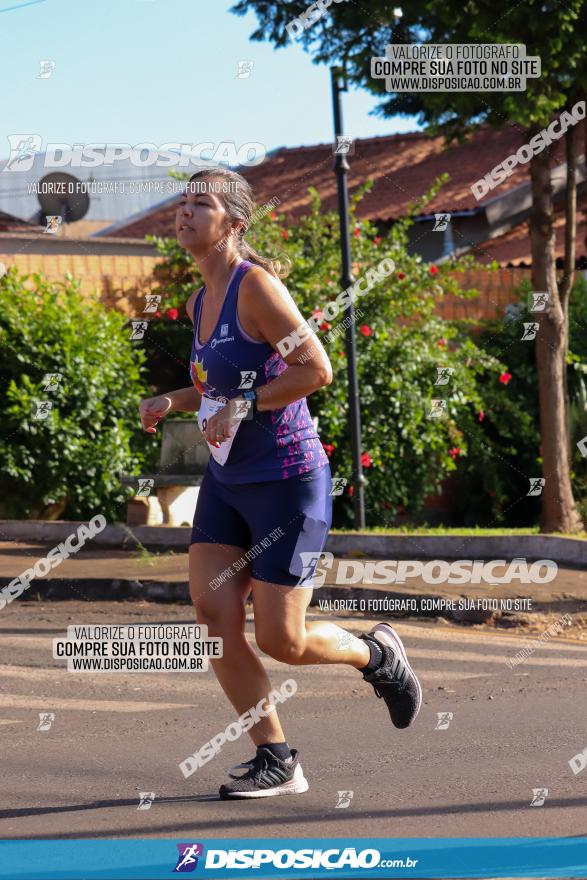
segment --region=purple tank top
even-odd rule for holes
[[[241,420],[224,464],[219,464],[210,455],[209,467],[214,477],[224,483],[261,482],[289,478],[326,465],[328,460],[315,430],[305,397],[284,407],[254,413],[252,419]],[[238,291],[242,278],[253,264],[243,260],[236,268],[231,277],[218,321],[208,341],[201,345],[199,334],[200,318],[205,287],[198,292],[194,307],[194,330],[190,361],[190,377],[198,392],[220,403],[241,395],[243,390],[270,383],[287,368],[287,364],[269,343],[254,340],[241,328],[237,312]]]

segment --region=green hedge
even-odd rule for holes
[[[140,346],[130,340],[130,328],[125,317],[80,294],[79,286],[69,275],[63,283],[49,282],[38,275],[22,277],[13,268],[0,281],[0,377],[4,391],[0,404],[2,467],[0,486],[2,517],[24,517],[84,519],[101,512],[108,519],[126,519],[125,502],[129,492],[120,488],[119,472],[132,472],[143,464],[145,437],[139,426],[137,406],[146,389],[142,376],[144,354]],[[46,390],[43,379],[48,374],[59,374],[61,378],[52,389]],[[33,416],[44,408],[44,401],[53,404],[44,420]]]

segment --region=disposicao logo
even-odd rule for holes
[[[172,872],[185,873],[195,871],[198,863],[198,858],[203,855],[203,845],[198,843],[179,843],[177,846],[179,853],[177,863]]]

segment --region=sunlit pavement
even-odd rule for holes
[[[544,642],[527,660],[510,670],[505,663],[533,637],[443,623],[409,620],[396,623],[423,685],[425,702],[413,728],[400,732],[391,725],[385,706],[354,670],[340,666],[287,667],[265,657],[274,687],[294,677],[299,691],[279,708],[289,742],[299,749],[311,790],[303,795],[250,801],[220,802],[216,794],[229,766],[254,754],[247,736],[225,745],[219,755],[186,780],[177,764],[236,719],[212,673],[70,673],[52,655],[51,638],[63,635],[68,624],[194,621],[189,607],[146,603],[34,602],[10,604],[0,613],[2,768],[0,838],[163,836],[196,833],[201,837],[252,836],[454,836],[583,835],[587,769],[574,775],[568,760],[587,747],[586,717],[587,647],[569,639]],[[370,627],[373,621],[346,618],[338,622],[356,632]],[[38,731],[40,712],[56,713],[50,730]],[[530,806],[534,789],[549,789],[543,806]],[[139,792],[155,793],[151,808],[138,810]],[[453,713],[447,728],[438,730],[438,713]]]

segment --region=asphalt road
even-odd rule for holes
[[[236,719],[211,673],[69,673],[52,657],[51,640],[72,624],[194,621],[188,607],[136,603],[36,602],[10,604],[0,615],[0,723],[1,738],[0,838],[177,837],[197,831],[199,837],[350,837],[569,836],[585,834],[587,769],[575,775],[567,762],[587,746],[586,706],[587,646],[566,638],[548,641],[520,665],[510,670],[505,663],[533,637],[432,621],[401,620],[397,625],[423,686],[425,703],[413,728],[400,732],[391,725],[385,706],[354,670],[340,666],[287,667],[265,658],[274,686],[293,677],[299,691],[279,709],[290,743],[299,749],[310,789],[305,795],[256,801],[220,802],[216,793],[229,765],[254,755],[246,734],[186,780],[177,764]],[[356,632],[369,628],[372,622],[348,618],[338,622]],[[155,793],[150,809],[137,809],[140,791]],[[543,806],[530,806],[535,788],[549,789]],[[40,712],[56,714],[49,730],[38,731]],[[454,713],[447,729],[436,729],[440,713]],[[347,807],[337,807],[340,792],[353,792]]]

